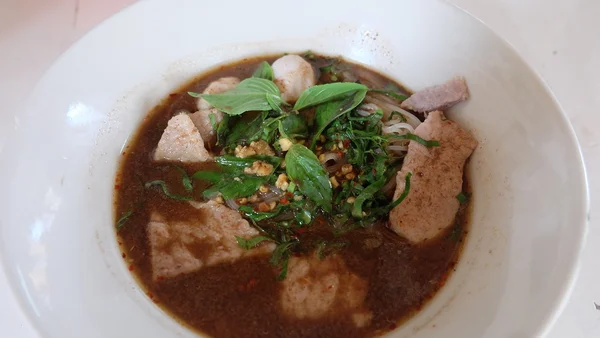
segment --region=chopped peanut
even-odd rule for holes
[[[259,188],[259,191],[265,193],[270,191],[269,187],[265,185],[261,185]]]
[[[317,150],[315,151],[321,151],[323,147],[318,145],[317,145],[315,149]]]
[[[288,189],[289,185],[288,178],[286,174],[283,173],[279,175],[275,184],[276,186],[277,187],[284,191],[285,191]]]
[[[333,144],[330,148],[331,151],[333,151],[337,150],[337,145],[335,144]]]
[[[273,201],[269,203],[269,210],[273,210],[276,206],[278,204],[274,201]]]
[[[320,142],[324,143],[326,141],[326,137],[325,136],[321,134],[319,137]]]
[[[291,141],[287,138],[282,138],[278,140],[280,146],[283,152],[284,151],[288,151],[291,147],[293,145],[292,141]]]
[[[353,173],[351,172],[347,174],[346,173],[345,178],[348,180],[352,180],[357,176]]]
[[[248,202],[253,203],[259,202],[258,201],[258,196],[255,194],[254,194],[249,197],[248,198]]]
[[[242,198],[238,199],[238,204],[242,205],[246,205],[248,203],[248,199],[244,197],[245,198]]]
[[[344,175],[349,173],[352,172],[353,168],[354,167],[350,164],[343,164],[341,168],[341,173],[344,174]]]
[[[344,145],[343,144],[340,140],[337,145],[339,149],[344,149]]]
[[[296,195],[292,198],[296,201],[299,201],[303,199],[304,197],[301,195]]]
[[[332,183],[333,188],[335,188],[339,187],[339,184],[336,178],[334,177],[336,176],[331,176],[330,179],[331,185]]]
[[[213,199],[216,203],[223,204],[224,202],[223,198],[221,197],[223,196],[218,196]]]
[[[251,174],[259,176],[267,176],[271,174],[274,170],[274,168],[271,164],[264,161],[254,161],[251,167],[248,167],[244,169],[244,173],[249,174]]]
[[[322,154],[320,155],[319,156],[319,161],[323,163],[325,162],[325,156],[326,155]]]
[[[240,182],[241,182],[241,178],[237,177],[234,177],[234,180]]]
[[[276,154],[267,142],[263,140],[258,140],[260,141],[255,141],[251,142],[249,146],[237,146],[234,151],[236,157],[243,158],[256,155],[268,155],[273,156]]]
[[[351,196],[352,197],[348,197],[346,201],[346,202],[350,204],[355,202],[356,198]]]

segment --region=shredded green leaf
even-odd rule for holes
[[[192,199],[192,198],[188,196],[184,196],[176,194],[172,194],[169,189],[166,183],[162,180],[155,180],[149,182],[145,184],[145,188],[149,188],[156,185],[160,186],[161,190],[163,191],[164,195],[172,199],[183,201],[193,200]]]
[[[133,214],[133,210],[128,210],[130,211],[125,212],[119,219],[116,224],[116,227],[117,231],[120,231],[126,223],[128,220]]]
[[[391,97],[399,101],[403,101],[407,99],[408,97],[404,95],[400,94],[390,90],[372,89],[371,89],[368,91],[385,95]]]
[[[179,171],[182,175],[182,184],[187,192],[191,192],[193,189],[193,184],[192,180],[185,170],[182,168],[178,166],[174,165],[172,165],[172,167]]]
[[[411,172],[408,172],[405,177],[405,186],[403,191],[399,198],[397,199],[389,205],[388,210],[388,211],[394,208],[400,204],[408,195],[410,190],[410,181],[412,174]]]
[[[389,138],[402,139],[407,139],[418,142],[419,143],[427,147],[435,147],[440,146],[439,142],[435,140],[425,140],[415,134],[407,133],[408,134],[398,135],[392,134],[388,134],[385,136]]]
[[[293,242],[285,242],[287,243],[282,243],[277,246],[272,254],[270,261],[272,265],[280,267],[281,270],[277,280],[283,280],[287,275],[287,271],[289,258],[291,253],[291,249],[295,243]]]
[[[462,205],[467,203],[469,199],[469,197],[467,193],[461,192],[456,197],[460,204]]]
[[[246,250],[249,250],[257,246],[261,243],[265,241],[272,241],[272,239],[268,237],[262,236],[257,236],[249,239],[245,239],[241,237],[237,236],[235,236],[236,241],[238,245],[242,248]]]

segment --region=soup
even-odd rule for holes
[[[469,96],[464,79],[458,78],[411,95],[392,79],[344,59],[308,54],[253,58],[220,67],[198,77],[170,95],[147,115],[124,149],[115,182],[116,230],[125,261],[151,299],[187,327],[205,335],[217,337],[371,337],[385,334],[416,313],[443,286],[458,259],[467,230],[469,204],[468,181],[462,171],[477,142],[441,111]]]

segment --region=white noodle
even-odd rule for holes
[[[368,94],[363,102],[375,104],[383,110],[384,114],[384,119],[388,119],[393,111],[396,111],[406,118],[408,123],[415,129],[421,122],[416,116],[411,113],[388,101],[373,94]]]
[[[414,133],[414,129],[410,124],[406,123],[400,122],[397,120],[390,120],[392,121],[396,121],[396,123],[392,123],[383,127],[382,130],[384,134],[397,134],[402,135],[408,133]],[[405,129],[405,132],[400,131]]]

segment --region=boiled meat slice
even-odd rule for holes
[[[194,124],[200,133],[203,140],[208,147],[212,148],[216,145],[217,139],[217,134],[215,128],[217,126],[222,122],[223,118],[223,113],[215,108],[208,108],[210,109],[201,110],[196,112],[189,115]],[[213,120],[211,122],[211,114]],[[214,120],[214,126],[212,125]]]
[[[236,242],[236,236],[248,239],[258,235],[258,231],[249,225],[238,212],[216,202],[210,201],[205,203],[195,202],[189,202],[198,211],[192,210],[195,216],[193,221],[169,221],[156,212],[152,212],[147,230],[150,245],[152,270],[154,280],[169,278],[195,271],[203,267],[217,264],[230,263],[241,258],[257,255],[268,255],[274,248],[274,243],[265,243],[251,250],[242,249]]]
[[[364,301],[367,294],[368,286],[366,281],[353,273],[348,269],[340,255],[329,256],[321,260],[314,255],[305,257],[291,257],[288,266],[288,275],[282,282],[282,290],[280,301],[284,313],[291,317],[298,319],[316,319],[338,315],[351,317],[356,326],[361,327],[368,325],[373,314],[365,308]]]
[[[429,87],[415,93],[401,103],[401,108],[412,110],[418,112],[429,112],[437,110],[444,110],[458,103],[468,99],[469,95],[468,88],[464,77],[455,77],[443,84]]]
[[[154,154],[154,160],[159,161],[197,162],[202,162],[211,161],[212,157],[204,147],[204,142],[198,130],[188,115],[184,114],[179,114],[170,119],[167,126],[162,135]]]
[[[300,56],[296,55],[285,55],[273,62],[272,67],[274,75],[274,81],[281,93],[281,98],[288,103],[295,103],[303,91],[316,84],[316,79],[314,71],[310,63],[309,63]]]
[[[405,187],[405,178],[408,172],[412,173],[409,192],[405,200],[392,210],[390,214],[390,226],[393,231],[414,243],[433,238],[453,223],[459,208],[459,202],[456,196],[462,192],[463,178],[463,170],[466,161],[477,146],[477,142],[470,133],[463,129],[456,123],[445,118],[442,112],[436,111],[430,113],[425,121],[416,128],[415,134],[426,140],[436,140],[440,143],[439,147],[426,147],[415,141],[411,141],[402,168],[397,174],[396,180],[397,184],[394,199],[399,198]]]

